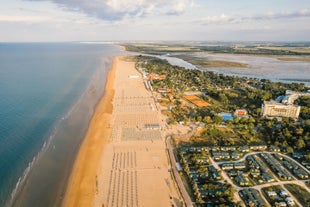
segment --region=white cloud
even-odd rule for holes
[[[21,23],[37,23],[44,22],[52,20],[50,17],[44,16],[27,16],[9,15],[0,15],[0,22],[4,22]]]
[[[303,9],[303,10],[287,12],[271,13],[262,14],[251,16],[227,16],[224,14],[217,16],[208,16],[194,21],[194,23],[198,23],[203,25],[216,24],[221,24],[230,23],[234,24],[236,23],[253,22],[266,21],[288,19],[309,18],[310,16],[310,10],[308,9]]]
[[[224,14],[223,14],[219,16],[208,16],[197,21],[203,24],[209,24],[216,23],[214,24],[220,23],[224,23],[230,21],[230,18]]]
[[[63,8],[70,10],[82,12],[90,16],[96,17],[105,20],[113,21],[117,20],[121,20],[127,17],[132,17],[152,15],[179,15],[185,12],[187,8],[189,8],[194,5],[193,0],[135,0],[93,0],[89,1],[85,0],[28,0],[31,1],[50,1],[58,5]]]
[[[310,17],[310,10],[308,9],[304,9],[297,11],[285,12],[273,13],[269,13],[265,15],[259,15],[251,17],[245,18],[243,19],[248,20],[246,19],[253,20],[266,20],[283,19],[291,19],[295,18]]]

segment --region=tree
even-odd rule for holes
[[[288,128],[284,128],[283,131],[283,133],[286,138],[290,138],[292,136],[290,130]]]
[[[303,139],[301,138],[300,137],[297,141],[297,147],[299,150],[304,148],[306,145]]]
[[[232,127],[233,127],[233,121],[229,120],[227,121],[226,122],[227,126]]]
[[[293,153],[294,151],[295,150],[291,147],[289,145],[286,149],[287,153]]]
[[[206,116],[203,118],[203,122],[207,124],[212,122],[212,120],[210,116]]]
[[[283,140],[282,147],[286,147],[285,148],[289,146],[286,140],[284,142]]]
[[[310,153],[309,151],[305,157],[308,162],[310,162]]]
[[[296,131],[297,136],[298,135],[302,135],[304,130],[301,128],[297,128]]]
[[[270,100],[272,97],[271,93],[268,91],[263,91],[261,95],[261,99],[265,101]]]
[[[255,111],[257,116],[259,116],[261,113],[262,108],[261,110],[261,108],[257,108]]]
[[[220,101],[225,105],[229,104],[228,103],[228,99],[227,96],[223,93],[222,92],[219,96]]]
[[[246,124],[248,121],[249,120],[245,117],[244,117],[240,119],[240,123],[242,124]]]
[[[196,120],[199,122],[203,121],[202,120],[202,117],[200,116],[198,116]]]
[[[255,123],[255,119],[252,117],[251,116],[248,120],[249,123]]]
[[[213,120],[215,124],[219,124],[223,122],[223,118],[220,116],[215,116],[213,119]]]
[[[234,125],[235,124],[239,123],[240,119],[239,117],[234,117],[233,120]],[[309,124],[310,126],[310,123]]]

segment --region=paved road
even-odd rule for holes
[[[234,201],[237,202],[242,201],[239,195],[238,191],[242,189],[241,187],[236,186],[233,182],[227,175],[224,171],[222,171],[218,163],[217,163],[213,160],[211,156],[210,155],[210,160],[212,165],[220,172],[221,172],[221,175],[223,178],[225,180],[230,184],[236,189],[236,192],[234,194]]]
[[[170,137],[168,137],[167,140],[167,147],[169,152],[171,163],[172,169],[178,186],[183,197],[187,207],[192,207],[193,205],[190,197],[187,191],[186,190],[181,178],[179,174],[176,169],[176,161],[174,155]],[[294,196],[285,188],[284,184],[296,184],[303,187],[304,189],[310,193],[310,190],[304,182],[305,181],[297,180],[285,181],[281,181],[275,176],[277,182],[258,185],[251,187],[252,188],[258,190],[261,194],[262,199],[265,201],[268,207],[270,206],[270,204],[262,193],[262,188],[276,185],[280,185],[283,189],[287,191],[290,197],[294,198],[295,203],[299,206],[302,207],[302,206]],[[216,162],[210,157],[211,164],[217,169],[220,171],[223,178],[225,180],[230,184],[237,190],[234,194],[234,201],[236,202],[241,201],[238,191],[250,187],[240,187],[235,184],[234,183],[227,175],[226,172],[222,171],[219,165],[223,163],[227,163],[227,161],[223,162]],[[232,162],[237,162],[244,161],[248,156],[262,153],[266,153],[270,154],[276,152],[252,152],[244,155],[241,159]],[[300,167],[310,174],[310,171],[290,157],[284,154],[278,153],[279,154],[284,157],[294,162]]]
[[[302,207],[302,206],[298,200],[285,188],[284,184],[294,184],[298,185],[302,187],[308,192],[310,193],[310,189],[307,186],[304,181],[298,180],[299,179],[288,181],[281,181],[276,177],[278,176],[273,176],[276,178],[277,182],[272,183],[268,183],[251,187],[252,188],[257,190],[261,192],[262,197],[266,203],[270,206],[269,202],[266,199],[262,193],[262,188],[267,187],[278,185],[280,185],[288,193],[290,197],[294,198],[295,203],[299,206]],[[231,162],[237,162],[244,161],[248,156],[258,154],[265,153],[272,154],[276,152],[252,152],[245,154],[241,159]],[[280,153],[277,153],[284,157],[292,161],[298,165],[300,167],[310,174],[310,171],[299,163],[290,157],[284,154]],[[231,183],[237,190],[238,191],[249,187],[240,187],[234,184],[231,180],[225,173],[222,174],[225,180],[226,178],[230,184]],[[223,163],[227,163],[227,161],[225,162],[217,162],[216,164],[210,156],[210,159],[215,167],[219,169],[219,165]]]
[[[171,143],[171,139],[169,136],[166,141],[166,144],[169,152],[170,162],[171,160],[171,165],[176,181],[180,191],[183,197],[185,203],[187,207],[193,207],[193,205],[190,197],[187,191],[186,190],[181,178],[176,168],[176,160],[173,152],[173,148]]]

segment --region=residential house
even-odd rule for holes
[[[235,180],[239,186],[249,186],[250,184],[249,180],[243,173],[239,173],[235,179]]]
[[[245,169],[246,167],[245,163],[243,162],[236,162],[235,164],[234,162],[234,168],[236,169],[240,169],[238,170],[242,169]]]
[[[223,163],[225,164],[221,164],[223,165],[221,166],[223,170],[232,170],[234,168],[234,164],[232,163]]]

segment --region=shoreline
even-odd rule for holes
[[[82,206],[132,206],[181,206],[182,199],[174,182],[170,169],[169,159],[167,155],[165,140],[166,132],[164,118],[161,113],[161,110],[156,107],[155,99],[151,91],[146,89],[141,75],[135,67],[135,62],[124,59],[124,56],[116,56],[113,61],[113,67],[108,73],[104,96],[102,97],[97,106],[82,144],[79,151],[70,175],[65,195],[61,206],[65,207]],[[149,129],[145,126],[152,124],[160,127],[159,128]]]
[[[49,130],[44,136],[44,142],[38,147],[38,151],[29,162],[27,167],[23,171],[7,199],[4,200],[4,206],[35,206],[59,206],[62,202],[63,196],[65,192],[75,160],[77,156],[95,110],[99,102],[102,98],[104,94],[104,87],[107,80],[107,75],[111,68],[112,64],[112,58],[103,56],[101,63],[91,75],[82,90],[82,94],[76,97],[68,109],[55,122]],[[61,162],[55,163],[56,159],[61,159]],[[64,156],[64,158],[59,158]]]
[[[60,206],[90,206],[92,202],[96,189],[95,190],[96,174],[97,170],[101,155],[107,143],[109,143],[111,132],[110,124],[113,108],[112,102],[114,95],[114,84],[116,65],[119,57],[114,57],[112,66],[108,74],[106,81],[104,93],[100,99],[96,108],[86,133],[79,149],[71,171],[65,192],[64,198]],[[98,128],[104,128],[104,130],[98,130]],[[94,183],[94,185],[89,185],[89,183]]]

